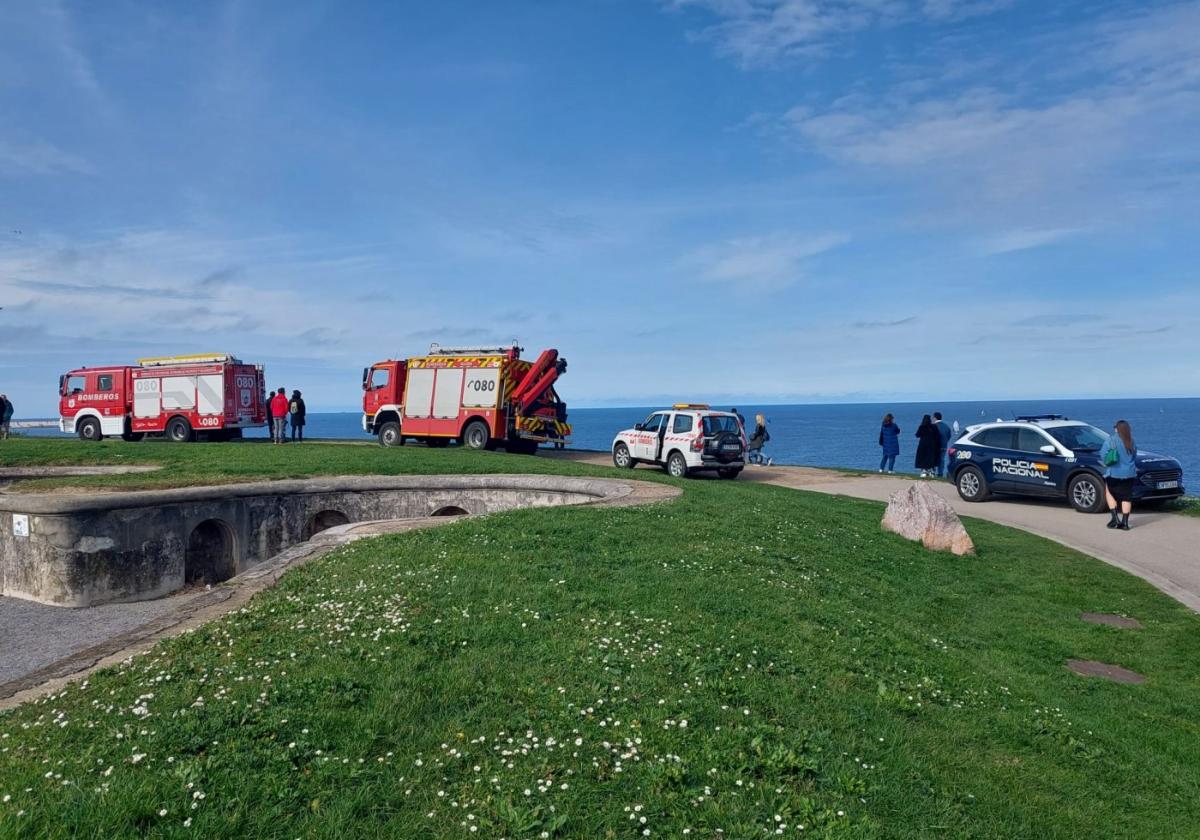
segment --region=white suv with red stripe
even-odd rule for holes
[[[677,404],[671,409],[657,411],[633,428],[617,433],[611,450],[616,467],[633,469],[639,462],[662,466],[672,477],[683,478],[693,471],[715,470],[720,478],[735,479],[745,466],[746,441],[744,431],[737,416],[733,413],[711,410],[707,405],[691,404]]]

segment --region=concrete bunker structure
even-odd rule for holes
[[[521,508],[619,501],[635,491],[631,485],[621,481],[555,476],[473,475],[469,476],[372,476],[338,477],[164,490],[86,494],[0,494],[0,594],[58,606],[77,607],[154,599],[191,585],[218,584],[323,531],[368,522],[482,514]]]

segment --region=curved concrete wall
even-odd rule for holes
[[[416,518],[460,513],[479,514],[528,507],[583,504],[620,499],[633,491],[630,485],[617,481],[549,476],[376,476],[346,477],[92,495],[42,494],[0,496],[0,594],[71,607],[158,598],[195,581],[217,582],[265,560],[321,530],[341,523]]]

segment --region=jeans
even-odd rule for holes
[[[938,461],[936,471],[936,475],[939,477],[943,477],[946,473],[947,462],[946,459],[946,449],[939,449]]]
[[[303,424],[297,424],[293,421],[291,428],[291,437],[293,441],[303,441]]]
[[[884,454],[881,460],[879,469],[882,471],[887,471],[889,472],[894,471],[894,466],[897,455],[892,455]]]
[[[286,417],[273,417],[273,440],[278,443],[282,443],[285,438]]]

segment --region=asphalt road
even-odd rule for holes
[[[1077,513],[1064,502],[1023,499],[995,499],[982,503],[962,502],[954,487],[946,481],[928,482],[960,515],[982,519],[1025,530],[1075,549],[1138,576],[1195,611],[1200,612],[1200,518],[1169,513],[1133,511],[1130,532],[1106,529],[1107,516]],[[761,467],[748,465],[740,479],[797,489],[887,502],[892,493],[905,487],[914,477],[840,473],[834,470],[779,466]],[[546,455],[611,466],[608,453],[562,451]],[[641,465],[638,470],[652,469]]]

